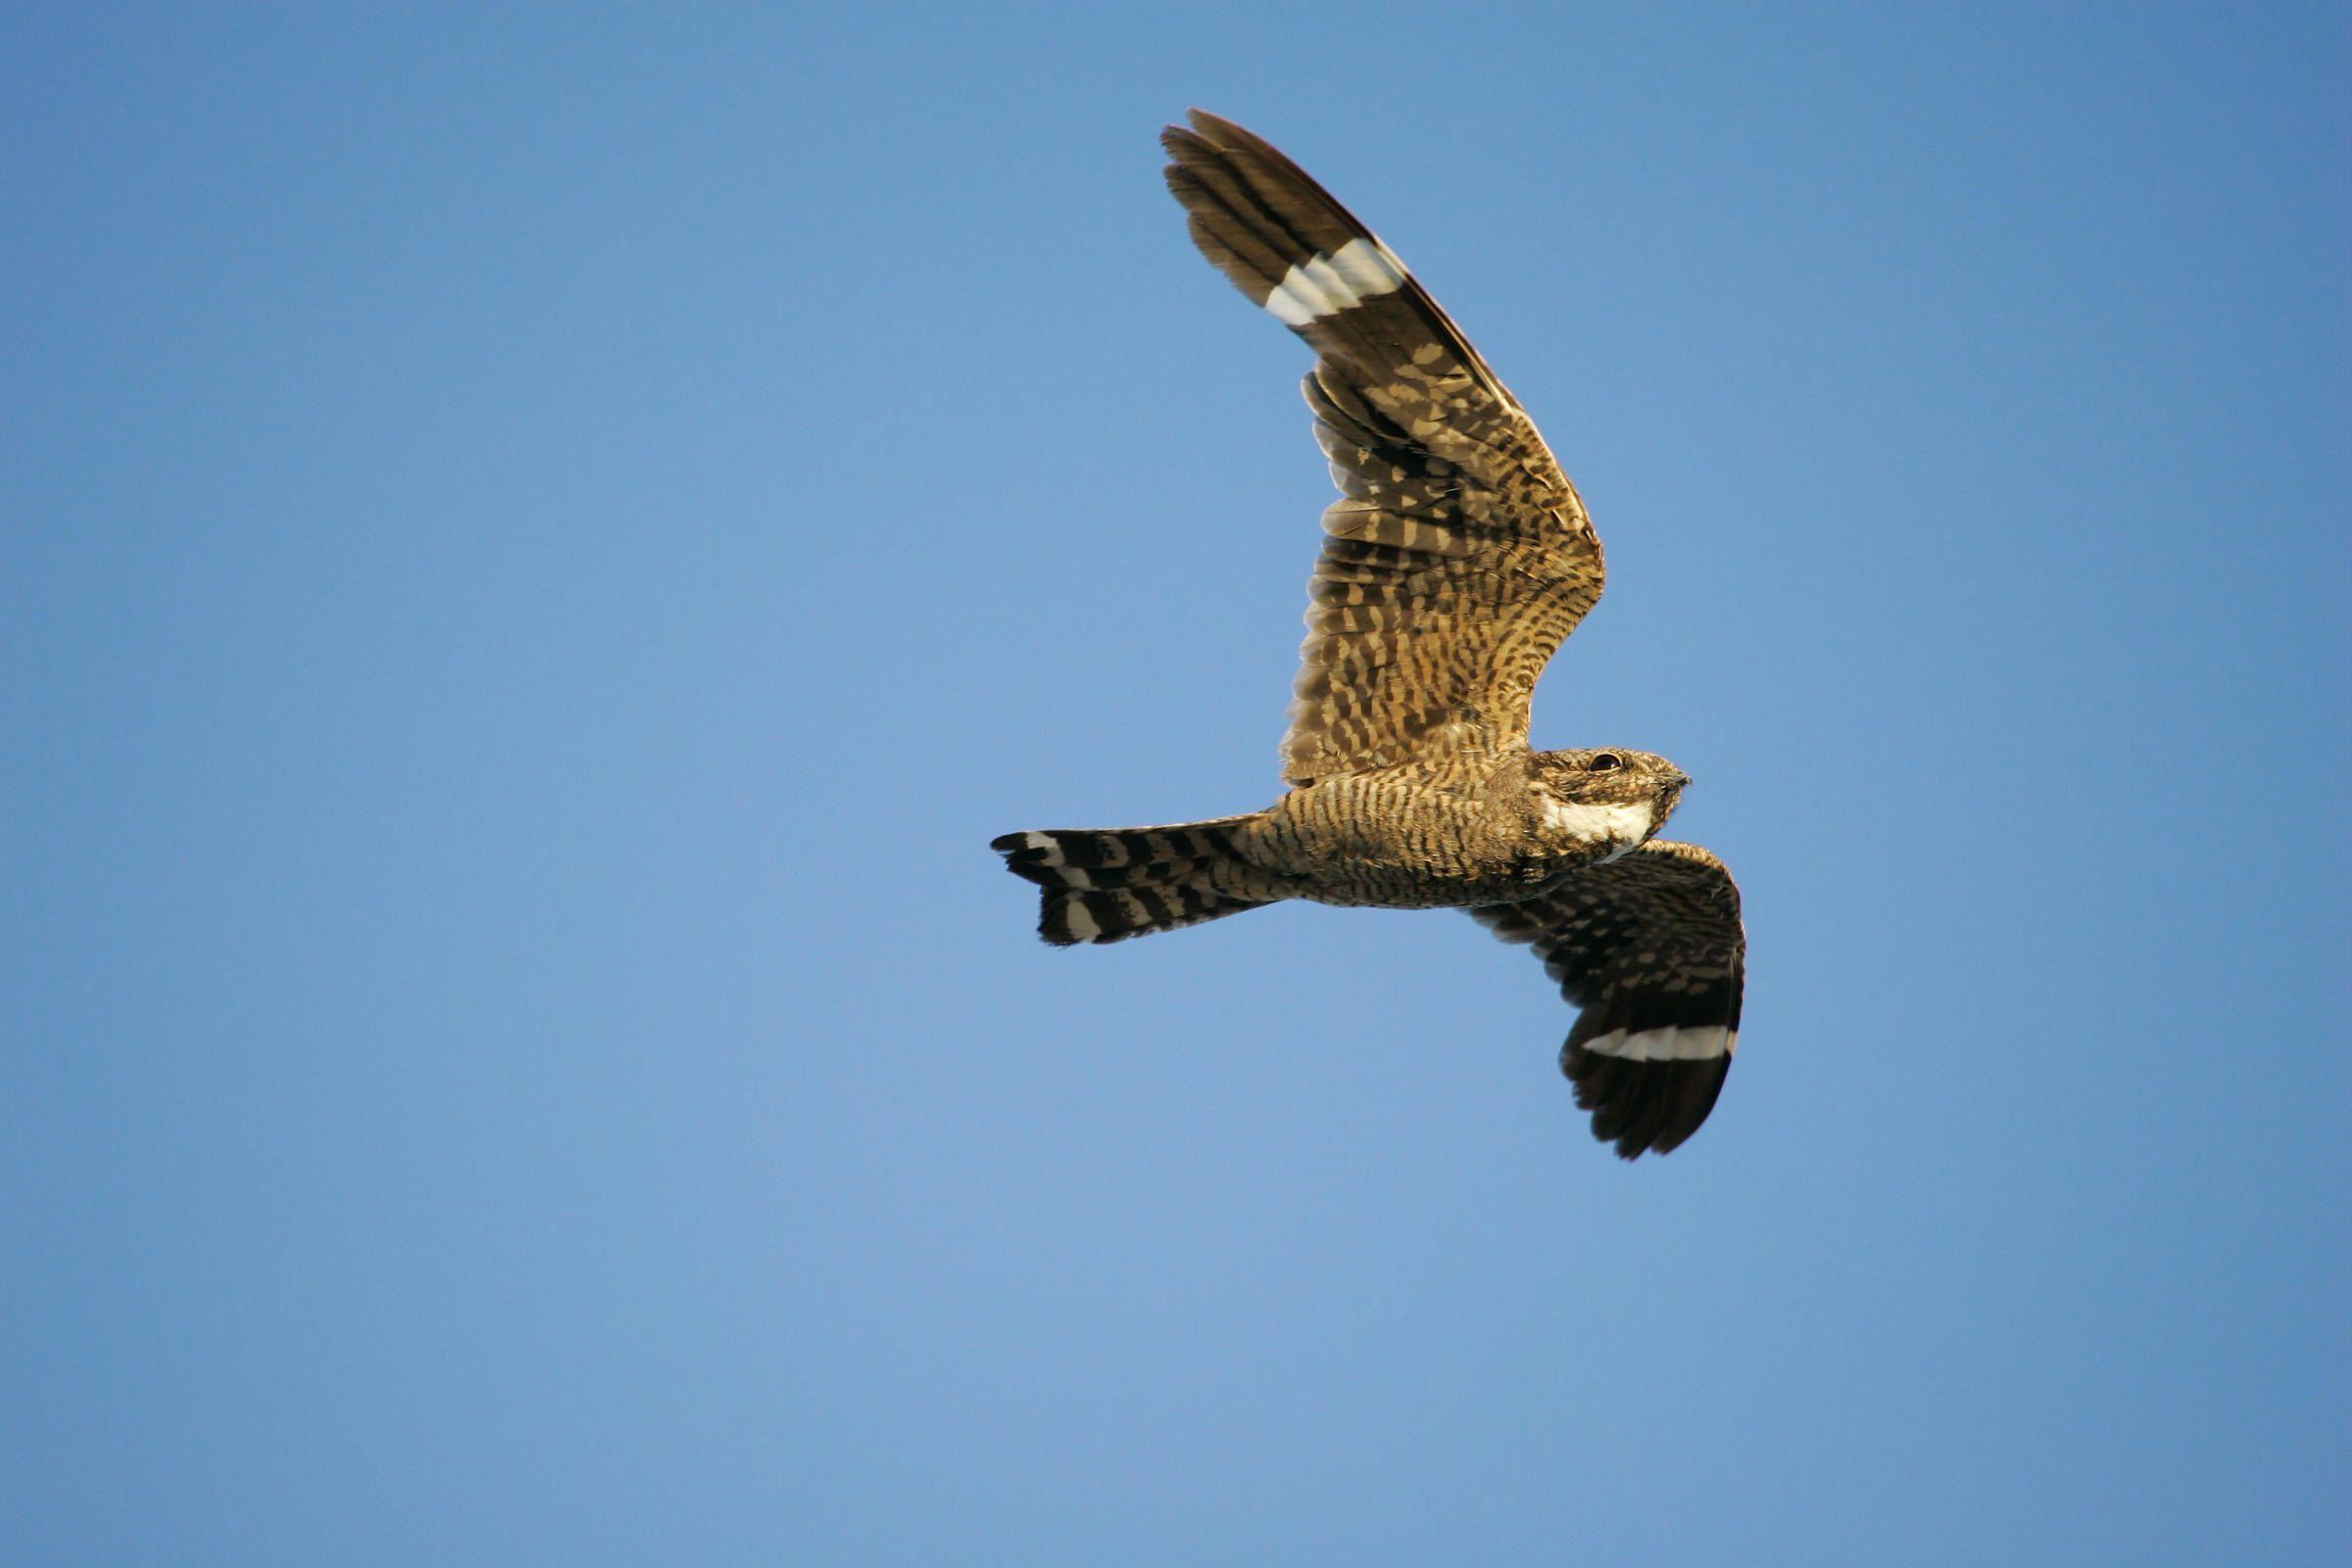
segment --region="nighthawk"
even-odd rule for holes
[[[1174,826],[1013,832],[993,841],[1010,870],[1042,887],[1041,937],[1054,944],[1104,943],[1201,922],[1293,897],[1337,906],[1464,908],[1505,941],[1531,944],[1579,1014],[1559,1058],[1596,1136],[1626,1157],[1674,1150],[1707,1119],[1730,1068],[1740,1009],[1744,942],[1735,882],[1707,850],[1654,838],[1690,780],[1662,757],[1623,748],[1532,752],[1528,742],[1531,693],[1542,668],[1602,592],[1603,554],[1578,495],[1523,409],[1392,251],[1284,154],[1233,122],[1195,110],[1189,126],[1165,130],[1166,177],[1200,251],[1245,294],[1303,339],[1318,357],[1302,387],[1341,500],[1327,509],[1282,769],[1289,791],[1265,810]]]

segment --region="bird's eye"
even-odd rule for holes
[[[1622,765],[1622,759],[1615,754],[1607,753],[1600,753],[1589,760],[1588,768],[1595,771],[1615,769]]]

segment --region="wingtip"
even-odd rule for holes
[[[1191,132],[1214,143],[1247,145],[1260,139],[1238,122],[1209,111],[1195,106],[1187,109],[1187,120]]]
[[[1592,1113],[1591,1130],[1597,1141],[1612,1144],[1619,1156],[1630,1161],[1646,1152],[1664,1155],[1681,1147],[1705,1124],[1718,1101],[1732,1064],[1730,1054],[1706,1060],[1635,1062],[1623,1061],[1586,1051],[1573,1041],[1563,1049],[1561,1067],[1574,1086],[1577,1105]]]

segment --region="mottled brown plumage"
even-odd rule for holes
[[[1282,770],[1290,791],[1262,812],[1157,828],[1028,831],[996,840],[1010,869],[1042,887],[1041,935],[1055,945],[1107,942],[1207,920],[1290,897],[1349,906],[1466,907],[1505,939],[1533,943],[1581,1013],[1561,1057],[1597,1133],[1627,1156],[1675,1148],[1706,1118],[1728,1069],[1739,1016],[1744,949],[1736,888],[1706,851],[1653,840],[1689,780],[1662,758],[1626,750],[1533,753],[1527,745],[1531,695],[1543,667],[1602,591],[1602,552],[1576,492],[1517,401],[1390,250],[1297,166],[1250,131],[1196,110],[1190,126],[1166,130],[1167,179],[1202,255],[1318,354],[1303,389],[1342,499],[1327,510]]]
[[[1601,594],[1602,552],[1575,489],[1515,399],[1388,247],[1278,151],[1237,124],[1195,111],[1192,129],[1170,127],[1161,139],[1173,161],[1165,174],[1202,253],[1257,304],[1293,305],[1293,291],[1313,290],[1282,316],[1287,320],[1336,292],[1306,275],[1283,291],[1295,268],[1361,245],[1369,279],[1336,285],[1357,296],[1350,307],[1291,322],[1320,358],[1302,386],[1342,499],[1324,513],[1325,543],[1310,587],[1309,630],[1283,757],[1285,777],[1295,784],[1401,762],[1460,744],[1506,748],[1526,742],[1533,687],[1545,662]]]

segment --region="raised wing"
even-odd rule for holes
[[[1737,887],[1720,860],[1699,847],[1654,840],[1613,862],[1589,868],[1549,894],[1520,903],[1472,908],[1470,912],[1503,940],[1531,944],[1568,1001],[1582,1009],[1559,1057],[1581,1107],[1592,1110],[1593,1134],[1627,1158],[1674,1150],[1705,1121],[1727,1077],[1736,1044],[1743,981],[1744,939]]]
[[[1602,553],[1576,492],[1517,402],[1391,251],[1309,176],[1264,141],[1227,121],[1194,110],[1191,128],[1167,128],[1168,185],[1188,211],[1194,242],[1245,294],[1301,336],[1320,356],[1303,388],[1342,499],[1327,511],[1284,759],[1284,777],[1298,785],[1453,750],[1515,746],[1525,742],[1532,690],[1544,665],[1602,591]]]

